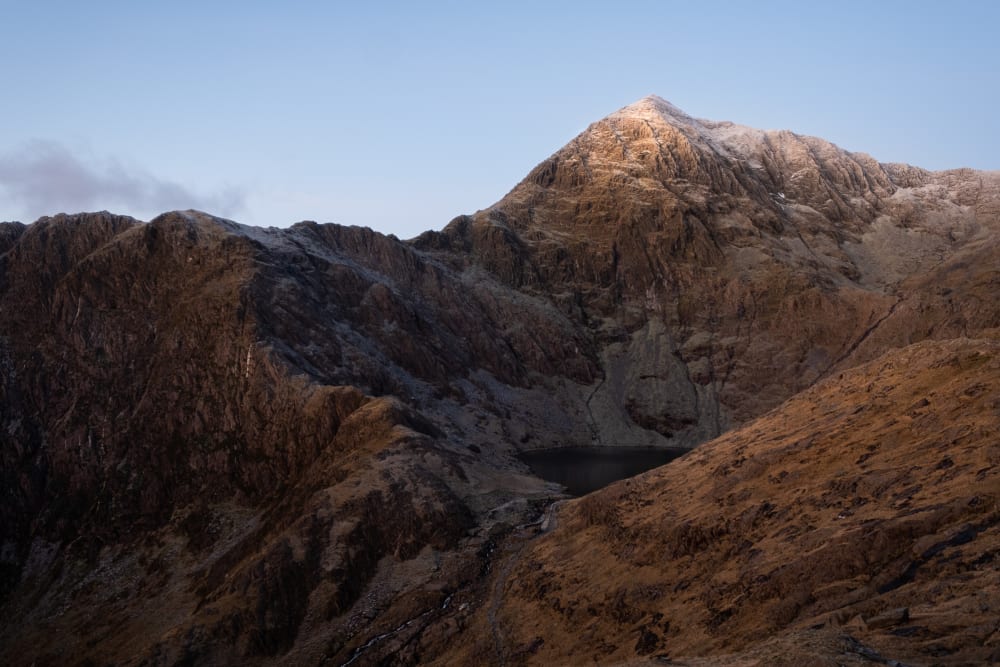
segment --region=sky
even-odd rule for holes
[[[195,208],[257,226],[286,226],[302,220],[367,226],[406,239],[497,202],[535,166],[596,120],[649,94],[657,94],[694,116],[818,136],[885,162],[906,162],[928,168],[1000,169],[1000,2],[985,1],[741,2],[476,2],[207,1],[187,2],[0,0],[0,220],[32,221],[45,214],[105,209],[147,220],[166,210]]]

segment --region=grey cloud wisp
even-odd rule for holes
[[[128,168],[116,159],[110,158],[85,161],[59,143],[35,140],[11,152],[0,153],[0,219],[9,219],[14,211],[5,209],[10,207],[32,218],[57,213],[107,209],[142,217],[156,214],[168,210],[194,208],[225,216],[233,215],[244,208],[245,193],[237,188],[228,188],[212,194],[197,194],[175,182],[160,179],[141,169]]]

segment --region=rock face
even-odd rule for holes
[[[981,248],[984,260],[996,257],[995,237],[1000,206],[1000,175],[967,170],[933,173],[901,165],[883,165],[866,155],[848,153],[820,139],[693,119],[660,98],[649,97],[599,121],[543,163],[497,205],[472,217],[455,220],[442,234],[426,234],[417,244],[469,249],[480,264],[511,285],[533,293],[551,294],[590,326],[602,349],[605,377],[639,380],[617,393],[614,385],[596,393],[593,401],[629,411],[633,421],[683,442],[701,440],[774,406],[816,380],[866,357],[856,351],[900,301],[916,292],[903,282],[939,269],[944,258]],[[919,339],[949,314],[935,308],[916,335],[883,335],[875,351]],[[676,404],[643,406],[643,397],[656,393],[694,397]],[[636,349],[663,330],[667,337],[654,346],[658,360]],[[976,316],[975,326],[997,326],[997,318]]]
[[[406,243],[365,229],[302,222],[287,229],[256,229],[193,211],[168,213],[148,223],[101,212],[0,225],[0,660],[6,664],[373,663],[625,660],[678,649],[692,655],[752,649],[759,637],[798,638],[818,616],[870,619],[891,608],[943,618],[952,604],[932,588],[951,573],[928,540],[974,530],[963,552],[966,580],[986,587],[997,490],[990,450],[993,343],[1000,325],[1000,174],[968,171],[930,172],[843,151],[823,140],[693,118],[651,96],[592,125],[491,207]],[[565,506],[554,533],[525,547],[523,528],[559,490],[531,476],[515,455],[523,449],[594,444],[693,447],[749,422],[656,476]],[[912,407],[894,393],[875,418],[861,385],[882,383],[886,364],[919,364],[956,358],[899,379],[915,395],[929,381],[974,392],[968,401]],[[873,520],[891,545],[837,567],[836,577],[793,590],[793,578],[812,567],[827,537],[864,553]],[[906,483],[910,505],[904,506],[862,466],[849,485],[840,478],[864,428],[892,435],[871,458],[889,486]],[[649,601],[618,580],[570,581],[555,571],[566,553],[567,573],[595,568],[581,545],[596,538],[620,577],[649,577]],[[962,659],[982,659],[960,632],[928,621],[922,655],[941,642]],[[859,638],[895,649],[894,628],[877,621]],[[843,375],[847,370],[914,342],[959,337],[980,341],[925,344]],[[563,634],[594,609],[591,636],[574,648]],[[723,584],[690,563],[704,549],[706,563],[729,562]],[[828,405],[840,406],[820,422],[840,429],[820,452],[813,443],[831,435],[811,423]],[[803,504],[783,512],[787,483],[793,467]],[[665,577],[661,562],[688,567],[684,580]],[[881,578],[904,575],[913,562],[915,575],[889,590]],[[686,488],[689,518],[669,505]],[[547,628],[537,639],[515,616]],[[628,647],[613,643],[620,632],[634,633]],[[840,649],[819,637],[816,654]]]

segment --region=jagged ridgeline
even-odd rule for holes
[[[405,242],[360,228],[302,222],[286,229],[258,229],[193,211],[168,213],[148,223],[106,213],[68,215],[0,225],[0,656],[4,664],[536,664],[620,663],[664,654],[765,661],[795,645],[803,660],[889,653],[916,661],[984,662],[995,654],[998,483],[996,345],[1000,316],[1000,174],[965,170],[934,172],[847,152],[821,139],[695,119],[652,96],[591,125],[491,207]],[[516,455],[524,450],[594,445],[700,448],[697,452],[649,476],[552,508],[558,489],[532,475]],[[833,561],[824,543],[867,555]]]

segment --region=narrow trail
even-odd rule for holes
[[[566,500],[559,500],[550,504],[537,520],[517,526],[505,544],[509,545],[516,540],[516,544],[507,556],[494,584],[487,616],[492,636],[498,664],[502,667],[507,663],[507,652],[502,631],[497,616],[499,610],[503,602],[504,591],[510,574],[519,561],[526,546],[535,539],[552,531],[557,526],[557,509]],[[538,529],[534,534],[524,534],[531,529]]]

